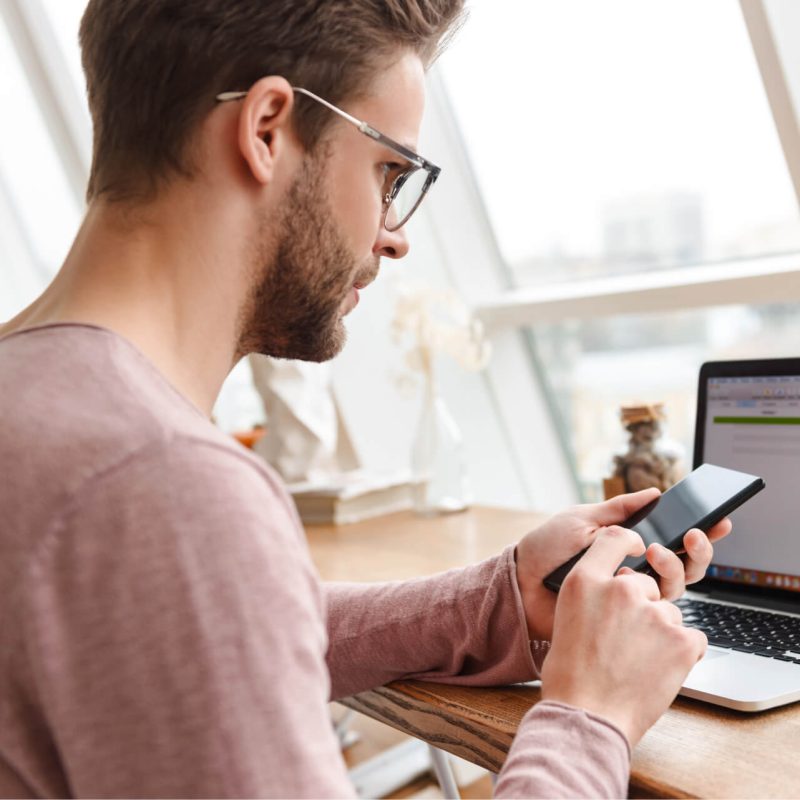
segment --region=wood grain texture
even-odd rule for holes
[[[774,798],[800,797],[800,711],[794,706],[753,715],[719,709],[680,697],[634,750],[631,774],[631,795],[642,797],[709,797]],[[526,685],[490,688],[458,687],[414,681],[402,681],[348,698],[344,703],[360,712],[496,772],[500,769],[522,717],[540,698],[540,688]]]
[[[800,798],[800,704],[755,714],[731,711],[680,697],[634,750],[631,777],[631,796],[644,797]],[[461,514],[425,520],[408,512],[339,528],[316,526],[308,528],[312,555],[324,579],[369,581],[408,578],[471,563],[495,554],[539,523],[542,516],[528,512],[478,508]],[[500,768],[523,715],[541,696],[536,686],[469,688],[413,681],[400,681],[346,699],[345,705],[496,772]]]
[[[497,715],[496,708],[512,704],[518,713],[511,713],[510,718],[519,720],[536,699],[536,695],[525,695],[537,691],[526,687],[500,687],[475,690],[414,681],[402,681],[348,698],[342,702],[352,708],[494,772],[498,772],[504,761],[517,727],[503,715]]]

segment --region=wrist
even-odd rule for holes
[[[521,568],[518,556],[518,547],[514,549],[515,573],[515,577],[525,617],[528,637],[532,644],[540,638],[536,632],[537,628],[534,618],[534,610],[529,599],[532,593],[532,589],[530,581],[524,570]]]
[[[578,693],[562,697],[558,692],[552,693],[547,691],[543,683],[542,694],[542,700],[584,712],[595,719],[616,729],[625,739],[631,749],[639,737],[635,737],[635,725],[631,714],[623,713],[619,710],[594,698],[582,696]]]
[[[545,589],[538,574],[532,574],[521,567],[516,547],[514,551],[515,569],[515,576],[525,617],[528,637],[532,644],[536,642],[547,642],[551,639],[553,618],[555,603],[555,596]]]
[[[552,706],[576,714],[580,714],[594,726],[600,726],[610,730],[621,739],[627,749],[629,759],[632,754],[633,748],[632,739],[628,731],[624,729],[617,721],[610,717],[598,714],[587,709],[557,700],[550,699],[541,701],[548,706]]]

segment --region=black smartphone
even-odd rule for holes
[[[690,529],[697,528],[705,532],[765,487],[765,482],[759,477],[710,464],[703,464],[683,479],[628,519],[618,524],[640,534],[646,546],[656,542],[677,553],[683,553],[683,537]],[[558,592],[565,577],[586,551],[585,549],[548,575],[543,582],[548,589]],[[644,556],[626,558],[620,565],[651,575],[655,574]]]

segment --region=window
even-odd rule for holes
[[[670,420],[670,436],[681,444],[690,464],[697,370],[706,359],[796,354],[800,317],[792,305],[775,303],[794,297],[800,274],[800,220],[797,198],[770,107],[739,3],[724,0],[582,1],[520,3],[498,0],[473,4],[471,18],[441,62],[443,83],[494,237],[498,260],[492,267],[505,275],[509,289],[475,301],[495,330],[518,328],[524,336],[531,368],[543,387],[583,498],[597,499],[614,451],[626,441],[618,416],[619,405],[628,402],[665,401]],[[501,372],[493,378],[497,395],[511,393],[522,380],[518,370]],[[525,421],[516,410],[505,423],[515,430]],[[473,259],[471,270],[484,275],[487,267]],[[703,282],[697,296],[689,298],[695,280]],[[734,286],[730,276],[742,274],[743,282]]]
[[[473,4],[470,20],[442,61],[446,84],[499,245],[516,285],[530,285],[800,250],[800,221],[796,200],[739,4],[730,0],[604,0],[564,0],[560,3],[495,0]]]
[[[87,4],[87,0],[42,0],[45,9],[57,41],[63,54],[69,74],[80,94],[81,98],[85,98],[85,83],[81,63],[78,39],[78,31],[81,17]]]
[[[4,111],[4,122],[0,129],[0,222],[4,235],[0,237],[0,319],[5,319],[17,312],[37,295],[64,259],[79,222],[81,210],[77,204],[6,27],[0,23],[0,103]]]
[[[800,312],[790,304],[756,306],[734,306],[643,315],[624,315],[610,319],[571,320],[535,328],[535,347],[547,367],[547,375],[572,451],[584,498],[599,500],[603,477],[608,477],[613,452],[626,446],[627,436],[619,423],[619,406],[643,400],[664,401],[668,414],[666,434],[682,450],[684,467],[691,470],[698,370],[703,361],[747,358],[797,356],[800,339]]]

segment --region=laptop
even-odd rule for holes
[[[760,711],[800,700],[800,358],[717,362],[705,363],[700,370],[694,457],[694,466],[710,463],[758,475],[766,481],[766,488],[732,514],[733,533],[715,545],[714,559],[705,577],[678,601],[686,625],[702,629],[710,640],[707,654],[689,673],[680,694],[741,711]]]

